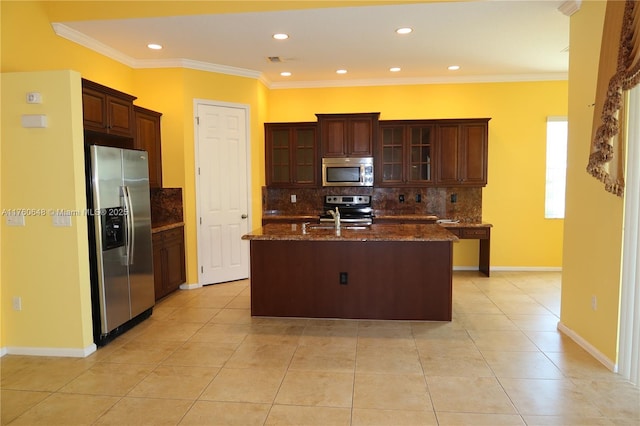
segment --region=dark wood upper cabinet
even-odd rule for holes
[[[133,102],[136,97],[82,78],[83,119],[84,129],[88,131],[130,138],[134,138],[134,119]]]
[[[373,156],[373,148],[377,139],[379,113],[356,113],[354,114],[317,114],[320,136],[321,157],[369,157]]]
[[[475,120],[464,120],[443,122],[437,125],[438,139],[437,153],[436,184],[442,186],[485,186],[487,182],[488,130],[488,119],[479,119]]]
[[[399,120],[397,121],[381,121],[379,125],[379,147],[376,153],[376,168],[375,172],[378,185],[387,187],[406,186],[419,186],[428,185],[434,183],[433,172],[433,162],[436,136],[435,125],[432,121],[412,120]]]
[[[148,152],[149,179],[150,188],[162,187],[161,120],[162,114],[133,104],[136,97],[82,78],[83,123],[85,134],[85,144],[94,144],[129,149],[140,149]]]
[[[276,187],[316,187],[318,183],[319,169],[317,139],[317,123],[301,122],[299,123],[265,123],[265,139],[266,143],[265,150],[266,176],[267,186]]]
[[[135,130],[134,148],[148,151],[149,183],[150,187],[162,187],[162,166],[161,143],[161,113],[137,106],[134,106]]]
[[[316,114],[319,122],[285,123],[265,123],[266,182],[268,187],[319,187],[320,159],[324,157],[374,156],[375,187],[419,187],[430,186],[445,187],[468,186],[479,187],[487,185],[488,139],[488,123],[491,118],[461,119],[379,120],[379,113],[357,114]]]

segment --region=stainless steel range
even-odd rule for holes
[[[371,205],[371,196],[367,195],[326,195],[324,201],[323,207],[324,213],[320,215],[320,222],[334,222],[334,218],[329,212],[338,208],[340,215],[340,222],[344,223],[364,225],[370,225],[373,221],[373,211]]]

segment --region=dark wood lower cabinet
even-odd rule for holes
[[[184,239],[184,227],[180,227],[158,232],[153,234],[154,277],[155,289],[155,296],[156,300],[161,298],[178,289],[180,285],[186,282],[185,250]]]
[[[433,320],[450,321],[452,309],[452,241],[409,242],[381,241],[269,241],[252,240],[251,245],[251,315],[260,316],[408,320]]]

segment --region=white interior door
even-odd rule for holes
[[[248,192],[247,124],[248,108],[241,106],[231,106],[208,103],[196,102],[196,131],[197,157],[196,164],[198,217],[198,247],[199,283],[203,285],[249,278],[249,243],[241,239],[242,235],[248,232],[249,214]]]

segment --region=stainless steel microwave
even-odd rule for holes
[[[333,158],[322,158],[322,178],[323,186],[373,186],[374,178],[373,157],[347,157]]]

